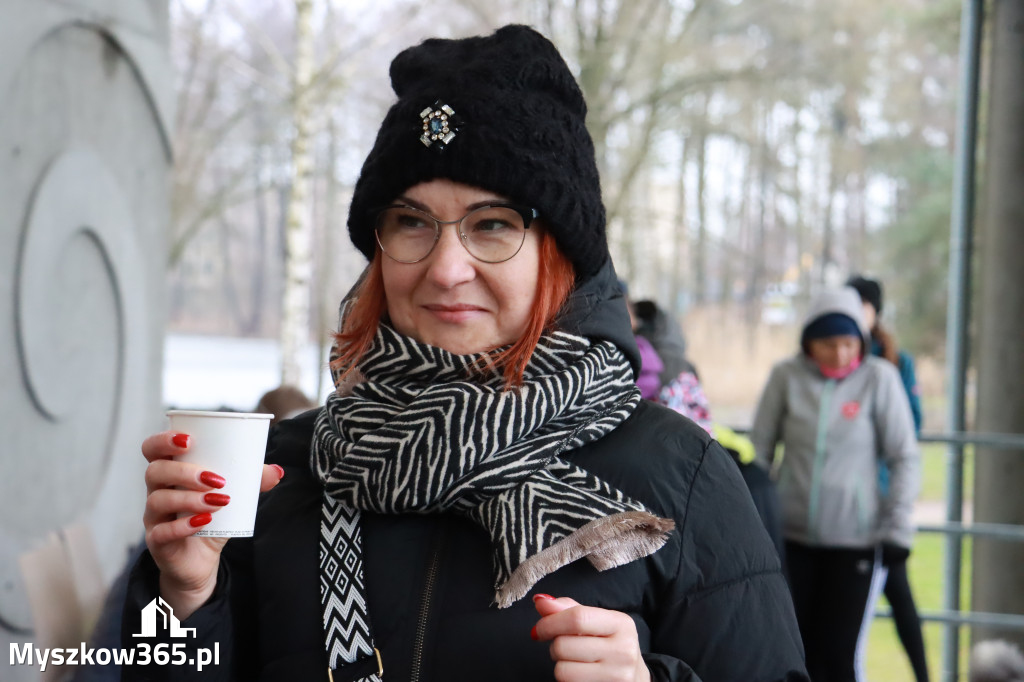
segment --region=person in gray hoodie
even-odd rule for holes
[[[891,364],[870,354],[860,298],[853,288],[827,290],[813,300],[802,331],[799,353],[777,364],[772,370],[757,407],[751,435],[759,461],[776,473],[782,506],[787,567],[810,676],[816,682],[852,682],[864,679],[861,661],[875,602],[885,579],[885,563],[908,553],[913,533],[911,511],[919,488],[920,462],[913,421],[898,372]],[[880,493],[877,474],[880,460],[890,471],[890,488],[886,496]],[[776,445],[783,444],[782,457],[776,458]]]

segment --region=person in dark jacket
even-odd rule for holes
[[[896,367],[900,375],[912,414],[916,434],[920,434],[922,423],[922,410],[912,356],[899,348],[894,335],[884,327],[879,318],[883,307],[883,288],[879,281],[855,274],[846,283],[856,290],[862,301],[865,323],[871,331],[871,355],[886,359]],[[893,619],[899,638],[906,652],[917,682],[928,682],[929,676],[925,646],[920,618],[913,595],[907,570],[908,551],[894,554],[890,563],[883,593],[891,606]],[[879,466],[880,484],[884,492],[888,487],[889,471],[883,463]]]
[[[679,323],[653,301],[644,299],[631,304],[631,315],[634,319],[634,330],[638,338],[642,338],[652,346],[657,353],[660,361],[660,389],[655,400],[689,418],[711,434],[712,430],[709,402],[704,392],[697,370],[685,354],[686,346]]]
[[[662,388],[662,374],[664,366],[659,354],[651,341],[637,332],[640,322],[635,313],[635,308],[629,296],[628,284],[623,280],[619,280],[619,284],[629,316],[634,338],[640,354],[640,367],[636,379],[636,383],[643,399],[658,401]]]
[[[580,90],[554,45],[531,28],[507,25],[490,36],[425,42],[400,53],[390,67],[396,97],[356,184],[349,214],[350,237],[371,263],[343,305],[332,364],[337,388],[323,407],[275,426],[269,445],[253,539],[192,538],[219,508],[217,475],[174,460],[189,447],[189,434],[160,433],[145,440],[148,494],[144,517],[148,548],[134,570],[125,611],[123,641],[138,644],[141,610],[159,597],[190,635],[177,642],[187,662],[210,650],[220,655],[202,680],[379,680],[385,670],[389,680],[674,680],[727,682],[807,679],[792,602],[773,548],[730,457],[705,433],[670,410],[641,400],[634,379],[639,357],[608,252],[597,170]],[[125,680],[189,678],[188,665],[126,668]]]

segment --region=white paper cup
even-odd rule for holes
[[[213,513],[212,521],[194,535],[212,537],[251,537],[253,533],[269,425],[273,415],[269,414],[174,410],[167,412],[171,430],[190,435],[189,451],[174,458],[179,461],[197,464],[225,479],[225,487],[216,491],[230,496],[229,504]],[[189,513],[178,516],[193,516]]]

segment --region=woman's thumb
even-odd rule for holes
[[[547,616],[573,607],[579,604],[569,597],[556,598],[544,593],[538,593],[533,596],[533,602],[538,613],[542,616]]]

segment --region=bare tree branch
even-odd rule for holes
[[[289,79],[292,73],[292,67],[265,30],[257,23],[253,21],[245,11],[241,8],[236,0],[232,0],[228,7],[228,12],[248,33],[262,49],[277,71],[279,75]]]

